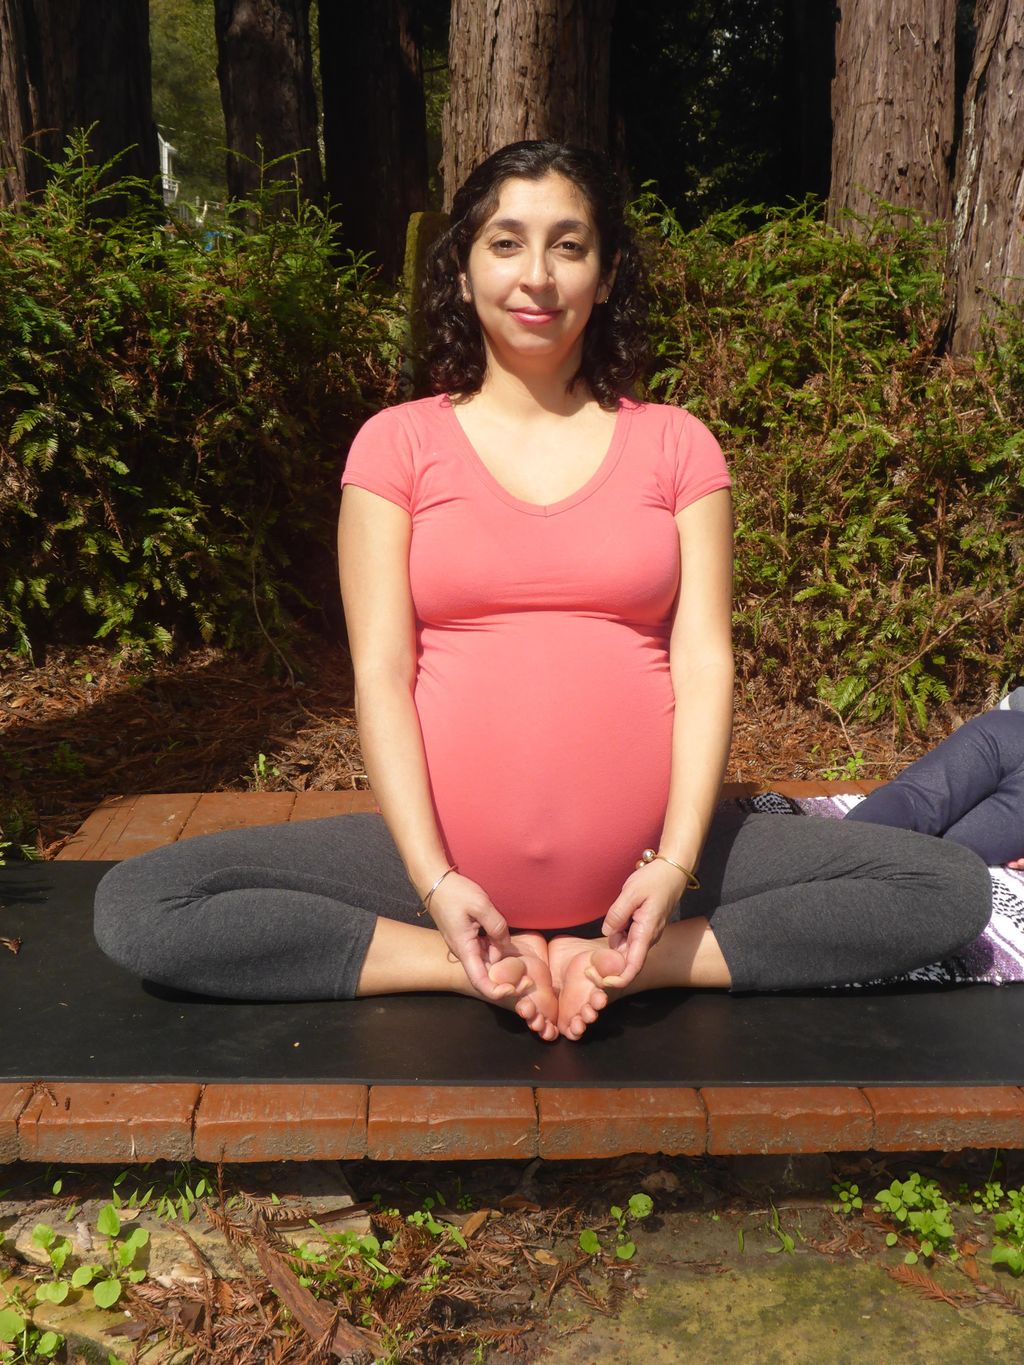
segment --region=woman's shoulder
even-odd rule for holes
[[[706,433],[711,436],[710,429],[696,416],[685,407],[673,404],[651,402],[624,397],[620,402],[622,406],[630,411],[634,423],[642,425],[652,431],[670,432],[676,435]]]
[[[427,430],[442,419],[442,408],[451,401],[445,395],[432,395],[427,397],[403,402],[380,409],[365,421],[359,431],[359,437],[366,439],[389,439],[400,433],[409,436],[415,436]]]
[[[703,421],[686,408],[672,404],[653,403],[631,399],[622,399],[622,406],[629,408],[632,428],[644,441],[678,457],[691,456],[721,458],[721,447],[713,432]]]

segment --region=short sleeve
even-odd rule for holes
[[[348,454],[341,482],[343,487],[351,484],[379,495],[408,511],[412,510],[414,477],[413,446],[410,434],[397,409],[384,409],[369,419],[358,432]]]
[[[731,487],[731,481],[721,447],[711,431],[697,418],[682,409],[672,478],[673,482],[673,515],[690,504],[718,489]]]

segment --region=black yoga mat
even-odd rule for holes
[[[963,1085],[1024,1083],[1024,985],[939,987],[745,996],[709,991],[661,991],[613,1004],[580,1043],[541,1044],[511,1013],[472,1000],[438,995],[410,995],[345,1002],[254,1004],[185,996],[140,981],[105,959],[92,939],[91,912],[94,887],[109,864],[90,862],[17,864],[0,871],[0,934],[24,940],[17,957],[0,948],[0,1080],[74,1080],[409,1083],[586,1086],[821,1085]]]

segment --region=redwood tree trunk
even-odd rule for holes
[[[45,167],[24,148],[28,146],[51,160],[59,157],[70,131],[95,125],[90,135],[93,160],[102,163],[123,152],[114,173],[153,179],[159,170],[155,123],[152,118],[148,5],[145,0],[107,0],[101,7],[92,0],[0,0],[0,163],[11,168],[0,182],[0,203],[18,200],[45,183]]]
[[[956,184],[951,237],[951,270],[953,281],[951,351],[962,355],[977,347],[982,320],[994,317],[999,305],[1024,303],[1024,7],[1019,0],[977,0],[975,52],[963,106],[963,129],[957,161]]]
[[[836,72],[832,88],[833,132],[829,221],[837,223],[843,210],[871,215],[874,196],[919,211],[928,219],[944,218],[949,212],[955,99],[954,47],[956,0],[843,0],[836,36]]]
[[[228,146],[227,181],[230,196],[239,198],[258,188],[262,180],[291,180],[296,177],[303,196],[316,200],[321,196],[322,184],[308,17],[311,0],[215,0],[214,12],[218,55],[218,73]],[[287,158],[268,171],[262,168],[279,157]]]
[[[359,251],[371,251],[387,277],[396,280],[402,271],[407,223],[411,213],[426,208],[427,178],[426,126],[420,34],[408,0],[384,0],[350,6],[338,0],[319,0],[320,67],[323,97],[326,188],[342,222],[345,245]]]
[[[449,47],[451,94],[444,108],[442,169],[447,210],[455,191],[475,165],[501,146],[516,140],[550,137],[607,151],[610,137],[609,92],[610,40],[615,0],[474,0],[452,0]]]
[[[28,75],[28,57],[23,0],[0,0],[0,165],[5,169],[0,184],[0,203],[7,204],[24,198],[42,183],[42,168],[26,150],[35,129],[33,109],[32,89]]]

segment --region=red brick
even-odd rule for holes
[[[249,1161],[352,1159],[362,1157],[366,1152],[367,1088],[359,1085],[325,1084],[287,1084],[271,1085],[211,1084],[205,1088],[194,1123],[194,1153],[197,1160],[242,1162]]]
[[[370,791],[310,791],[297,793],[290,817],[291,821],[321,818],[359,812],[374,812],[377,808],[376,799]]]
[[[145,1162],[159,1159],[188,1160],[192,1155],[192,1118],[201,1090],[197,1084],[166,1083],[156,1084],[68,1083],[54,1082],[40,1085],[18,1121],[18,1134],[21,1159],[30,1161]]]
[[[117,838],[130,820],[137,797],[114,796],[106,799],[86,819],[58,855],[58,860],[95,860],[104,858],[103,847],[113,839]]]
[[[175,842],[178,838],[200,799],[200,793],[175,793],[142,795],[135,797],[130,812],[123,819],[113,820],[104,837],[97,841],[89,858],[120,860]]]
[[[294,792],[215,792],[202,794],[179,836],[183,839],[230,829],[287,822],[295,800]]]
[[[402,1159],[423,1160],[444,1159],[528,1158],[537,1155],[537,1120],[533,1091],[530,1087],[422,1086],[375,1086],[370,1089],[367,1131],[367,1157],[379,1160]]]
[[[763,784],[751,781],[742,782],[726,782],[722,784],[719,794],[720,800],[727,800],[751,797],[767,789]]]
[[[17,1160],[20,1152],[17,1125],[18,1119],[31,1097],[33,1088],[30,1084],[14,1083],[0,1084],[0,1164]]]
[[[1012,1086],[951,1087],[864,1087],[864,1093],[874,1112],[874,1137],[871,1145],[882,1151],[982,1148],[999,1147],[1024,1148],[1024,1092]]]
[[[631,1152],[700,1155],[705,1151],[706,1115],[696,1089],[667,1087],[606,1089],[538,1087],[536,1094],[539,1122],[539,1155],[546,1158],[583,1159],[623,1155]]]
[[[872,1144],[872,1109],[858,1089],[852,1087],[704,1087],[700,1093],[708,1115],[708,1153],[718,1155],[734,1154],[806,1153],[869,1148]]]

